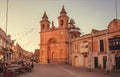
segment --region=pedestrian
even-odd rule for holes
[[[32,62],[31,67],[33,70],[34,66],[34,63]]]
[[[0,65],[0,77],[2,77],[3,72],[4,68],[3,70],[3,65]]]

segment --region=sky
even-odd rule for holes
[[[15,40],[16,43],[19,43],[22,48],[31,52],[34,52],[34,50],[39,48],[40,40],[40,36],[39,34],[40,30],[40,26],[39,21],[41,21],[41,17],[43,16],[44,11],[46,11],[48,17],[50,22],[54,21],[55,26],[58,27],[57,17],[59,17],[63,4],[69,18],[75,19],[75,25],[80,28],[80,32],[81,31],[83,35],[91,32],[92,29],[103,30],[103,29],[107,29],[108,25],[112,20],[116,18],[115,1],[116,0],[9,0],[8,11],[8,19],[7,34],[10,34],[12,39]],[[6,26],[6,12],[7,0],[0,0],[0,28],[2,28],[5,32]],[[117,0],[117,18],[120,19],[120,0]]]

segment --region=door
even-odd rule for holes
[[[103,67],[105,70],[106,66],[107,56],[103,56]]]
[[[78,66],[78,57],[76,56],[74,57],[75,65],[76,66]]]
[[[116,57],[115,60],[116,58],[116,69],[120,69],[120,57]]]
[[[94,62],[95,68],[98,68],[98,57],[94,57]]]
[[[84,57],[84,66],[87,67],[88,67],[88,57]]]

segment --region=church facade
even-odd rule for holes
[[[67,13],[63,6],[61,11],[60,12],[60,16],[58,16],[58,27],[55,27],[54,23],[52,20],[52,24],[51,26],[49,19],[48,21],[48,17],[45,11],[41,21],[40,22],[40,63],[44,63],[43,64],[54,62],[59,63],[67,63],[69,59],[70,55],[69,57],[69,50],[70,46],[69,43],[70,35],[69,31],[73,28],[71,27],[74,27],[74,30],[77,30],[77,32],[75,31],[72,32],[75,33],[74,37],[78,37],[80,34],[78,30],[80,29],[75,27],[76,26],[72,26],[73,22],[73,21],[72,19],[70,23],[69,20],[70,22],[68,15],[67,17]]]

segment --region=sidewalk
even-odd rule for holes
[[[120,77],[120,70],[113,71],[108,74],[105,70],[101,69],[95,69],[91,71],[90,71],[86,68],[74,67],[70,65],[63,65],[63,67],[73,72],[78,73],[79,73],[80,77]]]

